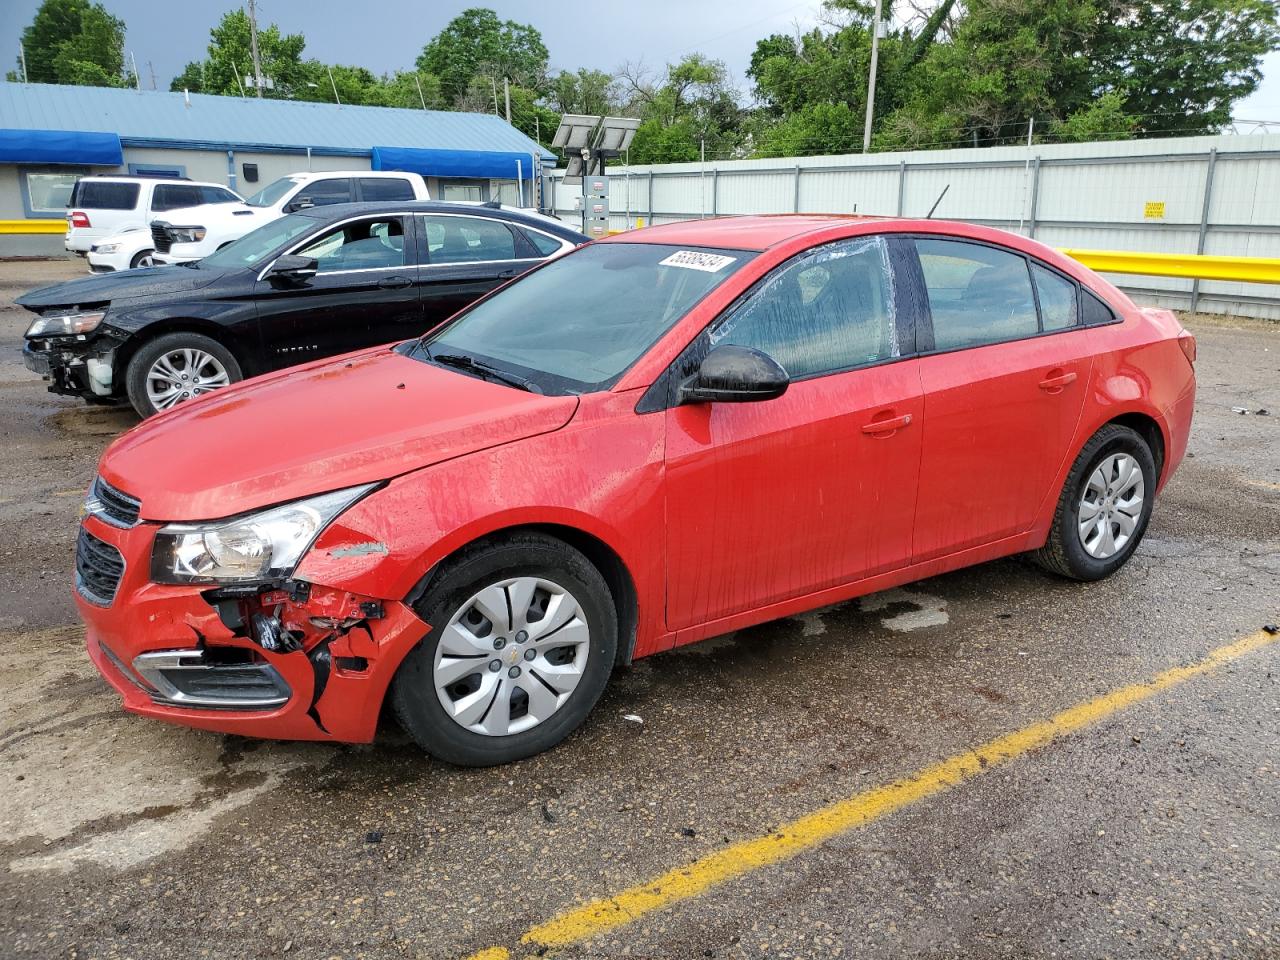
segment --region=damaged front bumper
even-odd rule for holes
[[[94,557],[118,552],[119,584],[105,604],[102,589],[85,589],[84,581],[102,575],[93,569],[78,573],[77,605],[86,627],[86,648],[97,669],[121,696],[125,710],[168,722],[225,733],[277,739],[365,742],[372,740],[387,687],[405,654],[425,636],[428,627],[403,602],[355,595],[339,588],[296,582],[218,589],[157,584],[149,581],[150,557],[156,525],[145,523],[122,529],[90,514],[83,522],[81,536],[95,539]]]
[[[57,394],[83,397],[87,399],[107,399],[119,395],[114,376],[115,353],[122,341],[114,337],[100,335],[88,340],[76,337],[52,337],[27,340],[23,349],[23,361],[25,366],[49,382],[49,391]]]

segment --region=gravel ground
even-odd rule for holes
[[[1150,533],[1132,562],[1107,583],[1062,583],[1016,560],[996,562],[645,660],[618,675],[586,726],[559,749],[510,768],[455,770],[426,759],[391,725],[368,747],[252,742],[127,717],[83,656],[68,585],[77,508],[103,446],[135,420],[130,412],[50,396],[16,354],[26,320],[10,298],[80,264],[0,263],[0,573],[8,587],[0,598],[0,955],[7,957],[460,957],[493,943],[516,944],[521,932],[571,906],[615,891],[1092,697],[1195,658],[1280,616],[1280,327],[1197,317],[1200,393],[1190,456],[1157,505]],[[803,855],[554,955],[565,957],[1104,957],[1201,956],[1280,957],[1280,645],[1267,648]]]

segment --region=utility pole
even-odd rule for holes
[[[509,78],[504,76],[504,86],[505,114],[506,120],[510,125],[511,121],[511,110],[510,89]]]
[[[22,69],[23,83],[29,83],[28,77],[26,60],[25,55],[25,48],[23,44],[19,42],[20,57]]]
[[[263,79],[261,69],[258,41],[255,0],[248,0],[248,16],[250,29],[251,47],[255,81],[254,86],[258,97],[262,98]]]
[[[154,92],[157,88],[156,76],[153,65],[151,61],[147,61],[151,84],[151,88]]]
[[[417,72],[415,71],[414,77],[421,104],[424,111],[426,111],[427,107]]]
[[[331,86],[334,94],[336,103],[341,107],[341,102],[333,76],[331,67],[326,67],[331,82]]]
[[[493,95],[494,108],[495,116],[499,115],[498,98],[496,86],[496,79],[491,76],[491,83]]]
[[[141,90],[140,77],[138,71],[135,57],[132,51],[130,51],[130,58],[135,79],[135,88],[140,91]]]
[[[876,0],[874,14],[871,59],[869,75],[866,114],[864,129],[863,152],[868,152],[870,147],[878,60],[878,43],[881,32],[882,0]]]

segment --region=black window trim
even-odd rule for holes
[[[904,239],[919,272],[918,279],[921,286],[919,315],[916,319],[918,356],[925,357],[1025,341],[1044,337],[1062,335],[1121,323],[1123,319],[1107,301],[1077,280],[1056,267],[1028,253],[988,240],[945,234],[911,232],[894,235]],[[1037,332],[1029,335],[941,349],[934,347],[932,311],[915,242],[922,239],[948,241],[986,247],[1022,258],[1025,262],[1036,308]],[[1072,326],[1045,331],[1038,292],[1031,265],[1040,267],[1073,285],[1076,291],[1076,322]],[[1111,320],[1090,324],[1084,323],[1084,299],[1085,294],[1092,296],[1102,304],[1111,316]]]
[[[677,386],[690,376],[710,349],[709,336],[711,331],[728,318],[771,279],[821,248],[848,241],[871,238],[881,240],[886,244],[893,273],[890,285],[895,321],[898,325],[900,355],[790,378],[792,384],[888,365],[918,357],[918,326],[915,315],[900,310],[900,271],[908,267],[905,258],[908,246],[892,242],[901,235],[890,231],[850,235],[812,245],[777,264],[754,282],[696,333],[662,373],[643,394],[635,409],[638,414],[655,413],[679,406]]]

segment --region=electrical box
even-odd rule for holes
[[[609,231],[609,178],[605,176],[591,176],[584,178],[583,232],[593,239],[607,236]]]

